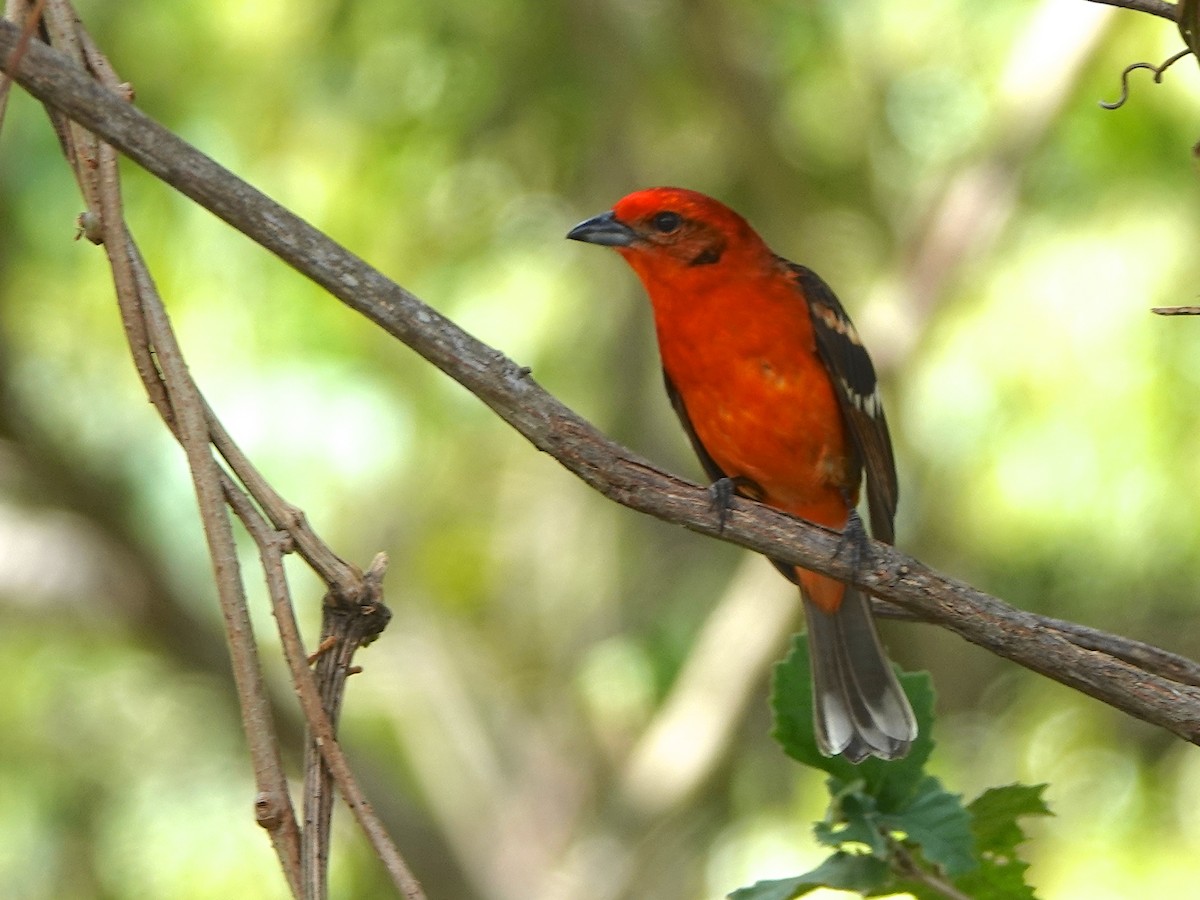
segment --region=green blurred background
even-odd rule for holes
[[[1196,303],[1200,285],[1200,185],[1190,149],[1200,135],[1200,76],[1185,59],[1156,87],[1140,72],[1126,108],[1104,112],[1127,62],[1162,59],[1180,46],[1170,23],[1077,0],[930,3],[634,0],[384,2],[80,2],[82,17],[146,111],[505,353],[608,434],[675,472],[701,477],[662,392],[648,309],[634,278],[616,256],[563,241],[565,230],[638,186],[676,183],[717,195],[744,213],[779,252],[816,268],[842,296],[882,369],[902,480],[898,544],[930,564],[1034,612],[1074,619],[1200,657],[1195,579],[1200,563],[1200,321],[1153,317],[1149,306]],[[710,899],[756,879],[797,874],[823,857],[807,830],[824,807],[821,780],[787,761],[768,737],[767,676],[798,616],[792,593],[763,560],[613,506],[532,448],[467,393],[213,217],[126,163],[127,214],[170,308],[194,374],[235,437],[337,550],[361,564],[386,549],[394,620],[349,687],[345,745],[432,900]],[[16,90],[0,145],[0,894],[10,898],[285,897],[276,861],[251,816],[253,790],[202,540],[182,456],[146,403],[123,346],[103,253],[71,238],[81,203],[39,106]],[[932,672],[940,695],[934,770],[968,799],[990,784],[1047,781],[1055,818],[1038,824],[1025,852],[1043,898],[1188,897],[1200,855],[1200,750],[927,626],[886,626],[895,659]],[[341,811],[332,872],[334,897],[388,896],[379,868]],[[291,738],[298,720],[279,655],[268,649],[269,673]],[[312,638],[321,586],[297,565],[295,587]],[[269,645],[272,624],[250,564],[258,621]]]

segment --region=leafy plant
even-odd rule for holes
[[[907,892],[921,900],[974,898],[978,900],[1033,900],[1035,894],[1024,878],[1028,866],[1015,853],[1025,836],[1018,821],[1023,816],[1050,815],[1042,797],[1045,785],[1011,785],[989,789],[968,805],[924,769],[934,745],[932,738],[934,693],[928,673],[902,673],[900,679],[916,714],[921,734],[905,759],[888,762],[872,758],[856,766],[840,757],[825,757],[818,751],[814,733],[808,647],[804,634],[795,636],[789,655],[776,666],[772,700],[775,722],[774,735],[786,753],[802,764],[827,772],[830,803],[825,818],[814,826],[815,838],[834,852],[814,870],[790,878],[759,882],[731,893],[730,900],[792,900],[820,887],[856,891],[867,897]]]

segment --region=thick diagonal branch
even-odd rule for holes
[[[704,489],[659,470],[608,439],[538,385],[515,362],[474,338],[372,267],[66,63],[59,55],[35,42],[13,75],[28,91],[90,129],[147,169],[232,225],[403,342],[468,389],[529,440],[605,496],[634,509],[765,554],[859,584],[877,596],[895,603],[983,647],[1200,745],[1200,689],[1146,670],[1115,655],[1075,643],[1069,630],[1048,627],[1045,621],[929,568],[889,546],[873,543],[868,563],[857,573],[835,558],[837,535],[765,507],[740,501],[721,532]],[[13,26],[0,22],[0,60],[7,60],[19,34]],[[1123,639],[1109,634],[1109,644],[1116,647]]]

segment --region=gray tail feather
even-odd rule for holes
[[[842,755],[854,764],[870,756],[891,760],[905,756],[917,734],[915,717],[878,637],[871,613],[868,598],[849,586],[838,610],[834,614],[825,613],[804,596],[809,641],[813,689],[815,728],[819,749],[827,756]]]

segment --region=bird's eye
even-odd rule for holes
[[[669,211],[664,211],[655,215],[651,221],[651,223],[656,230],[662,233],[669,233],[675,231],[682,223],[682,218],[679,214]]]

